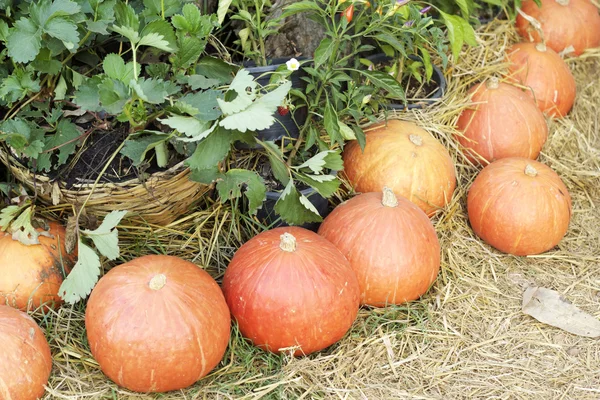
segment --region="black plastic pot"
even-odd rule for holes
[[[256,132],[257,138],[263,141],[278,141],[285,137],[298,138],[300,129],[305,122],[308,114],[306,107],[301,107],[283,116],[277,112],[274,114],[275,122],[270,128]],[[281,65],[285,65],[288,59],[272,59],[269,66],[257,66],[252,62],[243,63],[243,66],[256,80],[262,87],[268,85],[271,77],[271,73],[277,70]],[[301,67],[298,71],[294,71],[291,75],[292,88],[297,89],[304,92],[308,83],[301,78],[308,75]],[[242,149],[257,149],[262,147],[258,144],[253,146],[242,143],[237,143],[235,148]],[[298,61],[302,61],[307,58],[298,58]]]
[[[435,65],[433,65],[433,69],[432,80],[437,84],[438,88],[431,96],[426,99],[419,100],[418,102],[408,102],[408,104],[396,103],[390,103],[386,106],[390,109],[401,110],[422,109],[437,102],[442,98],[446,91],[447,82],[441,69]],[[377,53],[366,58],[375,64],[385,63],[394,60],[383,53]],[[415,61],[422,61],[422,59],[414,54],[408,57]]]

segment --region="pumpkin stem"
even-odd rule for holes
[[[560,5],[564,6],[568,6],[570,2],[570,0],[556,0],[556,2]]]
[[[386,207],[395,207],[398,205],[398,201],[396,196],[393,191],[389,188],[384,186],[383,190],[382,205]]]
[[[499,80],[497,77],[493,77],[489,79],[486,85],[487,88],[490,89],[497,89],[499,86]]]
[[[163,288],[166,284],[167,280],[165,275],[163,274],[157,274],[150,280],[149,285],[150,289],[157,291]]]
[[[538,51],[542,52],[546,52],[547,50],[547,46],[543,43],[537,43],[536,46],[535,46]]]
[[[423,144],[423,140],[421,136],[414,134],[410,134],[409,136],[409,140],[414,144],[417,146],[421,146]]]
[[[528,164],[527,164],[524,171],[526,175],[533,177],[537,176],[538,172],[532,165]]]
[[[287,232],[280,236],[280,247],[283,251],[290,252],[294,252],[296,249],[296,238],[292,235]]]

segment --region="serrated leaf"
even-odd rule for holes
[[[291,225],[301,225],[305,223],[316,222],[322,221],[322,218],[319,214],[312,211],[303,204],[300,199],[300,195],[294,185],[294,181],[290,180],[275,205],[275,211],[285,222]]]
[[[222,24],[232,2],[232,0],[219,0],[217,12],[217,17],[219,25],[220,24]]]
[[[196,73],[205,76],[210,79],[217,79],[221,85],[232,81],[233,75],[238,69],[236,65],[229,64],[222,60],[211,56],[206,56],[199,60],[196,66]]]
[[[59,294],[62,299],[69,304],[73,304],[88,296],[97,282],[100,271],[101,264],[98,256],[94,250],[79,240],[78,245],[78,258],[77,262],[72,270],[62,283],[59,290]]]
[[[81,233],[91,239],[99,252],[110,260],[115,260],[119,257],[118,234],[116,227],[120,222],[123,217],[127,214],[127,210],[115,210],[105,216],[101,225],[97,229],[92,231],[88,230],[82,230]]]
[[[4,42],[7,40],[9,33],[9,27],[7,23],[5,21],[1,20],[0,21],[0,42]]]
[[[202,30],[203,18],[197,6],[193,4],[184,4],[181,15],[174,15],[172,19],[172,23],[179,32],[188,33],[192,35],[199,34]]]
[[[328,102],[326,105],[324,113],[324,126],[329,137],[332,143],[338,143],[343,144],[344,140],[340,132],[340,128],[338,122],[339,120],[336,112],[332,105]]]
[[[108,26],[115,22],[115,0],[90,0],[89,2],[94,14],[92,18],[85,22],[89,31],[105,35],[109,35]]]
[[[95,76],[87,80],[79,86],[78,90],[74,93],[74,101],[82,110],[96,112],[101,111],[100,101],[99,86],[102,82],[102,78]]]
[[[113,79],[115,79],[127,84],[132,80],[136,78],[136,75],[134,71],[134,64],[130,62],[126,64],[122,57],[116,54],[112,53],[107,55],[106,55],[103,61],[103,69],[106,75]]]
[[[177,49],[176,38],[175,33],[171,24],[164,20],[160,19],[148,23],[141,32],[142,37],[139,43],[140,47],[142,45],[151,46],[166,51],[175,52]]]
[[[179,42],[179,48],[174,59],[173,63],[176,68],[186,69],[192,65],[197,61],[204,50],[206,45],[206,42],[194,37],[183,37]]]
[[[198,110],[198,113],[193,115],[199,119],[207,121],[213,121],[218,119],[222,115],[221,110],[217,101],[218,98],[222,97],[222,92],[215,90],[206,90],[206,91],[188,94],[181,98],[180,102],[188,105]]]
[[[68,50],[74,49],[79,40],[79,34],[77,30],[77,25],[70,20],[62,17],[56,17],[49,20],[44,26],[44,32],[53,37],[60,40]]]
[[[142,78],[137,81],[131,80],[129,84],[140,98],[146,102],[153,104],[162,104],[169,95],[177,91],[177,86],[169,81],[164,81],[160,79],[146,79]]]
[[[267,151],[267,155],[274,175],[276,179],[284,185],[287,185],[290,179],[288,168],[283,160],[283,155],[279,147],[273,142],[269,141],[261,142]]]
[[[187,82],[190,86],[192,90],[196,90],[200,89],[205,90],[210,88],[215,87],[219,84],[219,80],[215,79],[209,79],[201,75],[192,75],[187,77]]]
[[[160,135],[147,135],[145,136],[133,139],[129,139],[125,141],[124,146],[120,153],[132,160],[134,166],[140,166],[143,161],[146,160],[146,154],[155,148],[158,144],[162,143],[166,140],[169,140],[167,135],[158,136]]]
[[[240,132],[262,130],[266,129],[273,125],[275,120],[273,115],[276,111],[277,107],[282,104],[290,89],[292,84],[290,81],[286,81],[276,89],[264,95],[255,101],[248,107],[245,110],[232,115],[229,115],[219,122],[220,126],[230,130],[239,130]]]
[[[229,101],[222,99],[216,99],[222,111],[226,115],[230,115],[246,109],[251,105],[257,94],[256,91],[257,82],[255,82],[253,77],[246,69],[241,69],[236,75],[229,87],[229,90],[234,91],[237,95],[233,100]]]
[[[36,245],[40,244],[39,237],[44,232],[39,232],[32,226],[31,219],[34,214],[34,208],[30,206],[22,207],[23,210],[12,222],[9,230],[12,234],[12,239],[16,240],[25,245]]]
[[[185,165],[194,170],[209,170],[213,169],[226,157],[230,150],[231,144],[236,137],[233,133],[221,128],[219,128],[208,135],[205,139],[198,144],[192,156],[185,161]]]
[[[76,140],[82,133],[75,124],[66,119],[61,119],[54,134],[47,136],[44,147],[44,151],[57,148],[51,152],[45,152],[39,155],[38,160],[38,170],[46,169],[49,173],[51,162],[50,158],[55,151],[58,151],[58,165],[63,165],[67,160],[70,155],[74,153],[78,143]]]
[[[318,192],[322,197],[329,198],[339,189],[341,182],[336,176],[328,174],[320,175],[297,174],[296,179],[310,186]]]
[[[58,74],[62,68],[62,63],[54,58],[49,50],[45,48],[42,48],[39,53],[35,60],[32,62],[32,66],[39,72],[54,75]]]
[[[4,232],[9,228],[12,221],[17,218],[23,208],[15,205],[11,205],[7,206],[0,210],[0,230]]]
[[[15,23],[14,28],[10,30],[6,44],[9,56],[16,62],[22,63],[26,63],[34,60],[41,48],[41,39],[42,33],[31,19],[21,18]]]
[[[112,26],[111,29],[116,32],[127,38],[133,45],[135,45],[140,41],[140,37],[138,32],[132,28],[127,26]]]
[[[121,113],[125,105],[130,98],[130,94],[128,89],[125,84],[119,81],[111,79],[105,79],[99,86],[99,96],[102,107],[104,110],[111,114],[117,114]]]
[[[140,25],[138,16],[135,10],[130,5],[122,1],[116,2],[115,10],[115,14],[117,25],[129,28],[129,32],[133,31],[137,34]]]
[[[41,89],[39,80],[34,80],[32,76],[32,71],[19,68],[16,68],[11,75],[3,79],[0,84],[0,97],[6,100],[9,104],[20,100],[26,97],[28,94],[37,92]]]
[[[59,16],[66,16],[73,15],[79,13],[81,9],[79,5],[75,2],[70,0],[54,0],[50,6],[48,14],[52,17]]]
[[[213,130],[209,130],[211,126],[210,122],[198,120],[197,118],[177,115],[172,114],[170,117],[163,119],[159,119],[160,122],[184,134],[189,137],[195,138],[196,140],[200,140],[207,136]]]
[[[244,195],[248,201],[249,214],[254,214],[262,205],[266,197],[266,188],[263,179],[256,172],[247,170],[237,169],[230,169],[227,173],[222,175],[216,186],[222,203],[226,201],[239,198],[242,194],[242,187],[245,186]]]

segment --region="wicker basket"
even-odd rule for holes
[[[73,210],[73,206],[83,205],[89,197],[85,206],[85,211],[87,215],[102,217],[114,210],[128,210],[127,219],[142,221],[163,226],[172,222],[185,213],[197,202],[209,194],[212,190],[212,186],[191,181],[187,178],[191,171],[182,162],[167,170],[152,174],[144,181],[133,179],[116,183],[100,183],[94,187],[92,183],[76,184],[67,189],[65,183],[60,181],[52,181],[44,175],[35,175],[12,156],[0,150],[0,160],[8,167],[15,178],[33,191],[37,191],[37,198],[47,205],[51,205],[58,209]]]

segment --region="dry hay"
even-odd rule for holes
[[[558,247],[541,256],[523,258],[501,254],[478,240],[468,226],[465,204],[466,193],[477,171],[458,153],[452,127],[465,103],[465,91],[473,83],[493,74],[502,74],[504,49],[517,38],[507,23],[495,22],[479,32],[480,46],[465,53],[451,72],[449,91],[442,106],[398,116],[417,121],[447,145],[456,162],[459,184],[453,200],[444,213],[434,219],[443,249],[442,269],[436,284],[423,299],[404,306],[373,310],[363,309],[348,336],[325,352],[301,359],[270,355],[252,347],[234,330],[230,347],[221,365],[209,376],[189,389],[162,395],[138,395],[118,388],[101,374],[87,347],[83,323],[83,305],[64,308],[44,320],[56,364],[49,386],[47,399],[297,399],[600,399],[600,348],[595,340],[577,337],[537,322],[520,312],[522,292],[527,285],[534,284],[557,290],[584,310],[600,318],[600,126],[597,107],[600,96],[600,52],[596,51],[569,61],[577,80],[579,93],[574,110],[567,119],[551,122],[551,135],[540,159],[558,172],[570,190],[573,199],[574,213],[569,232]],[[141,253],[170,253],[195,261],[219,278],[237,246],[253,232],[230,207],[214,204],[212,208],[188,216],[168,226],[123,227],[121,233],[125,246],[125,259]]]

